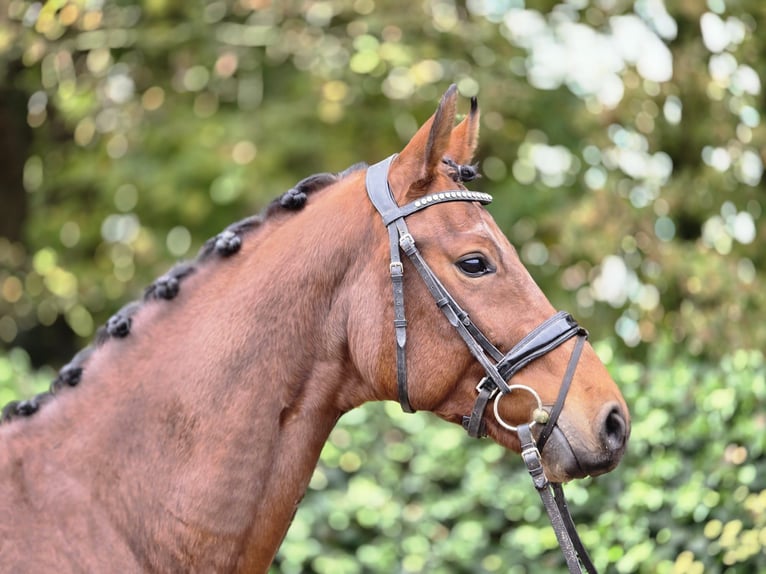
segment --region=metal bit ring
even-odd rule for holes
[[[537,402],[537,407],[533,412],[533,419],[528,423],[530,428],[539,422],[544,424],[544,415],[549,414],[543,408],[542,400],[535,390],[525,385],[515,384],[508,387],[510,391],[517,390],[522,390],[531,394]],[[501,426],[513,432],[517,432],[517,426],[512,425],[503,420],[499,413],[498,405],[502,398],[509,395],[511,393],[499,393],[494,400],[494,414],[497,421]]]

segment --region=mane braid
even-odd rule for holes
[[[469,182],[481,177],[478,171],[478,165],[464,165],[458,164],[450,158],[445,158],[441,161],[449,167],[448,173],[455,183],[460,183]]]
[[[78,352],[71,361],[61,368],[47,391],[25,400],[14,400],[5,405],[0,412],[0,425],[18,417],[27,417],[37,412],[42,405],[50,400],[63,388],[77,386],[80,382],[88,359],[104,343],[111,338],[124,338],[130,334],[133,317],[145,302],[156,300],[172,300],[178,295],[181,283],[185,278],[196,272],[198,266],[204,263],[213,256],[228,257],[238,252],[242,243],[242,237],[265,222],[269,217],[279,212],[300,210],[305,206],[309,195],[338,182],[351,173],[368,167],[366,163],[358,163],[337,174],[327,173],[314,174],[301,180],[292,188],[268,204],[260,214],[247,217],[226,227],[222,232],[206,241],[200,249],[195,261],[178,263],[146,288],[142,298],[125,305],[97,330],[92,344]]]
[[[197,270],[192,263],[179,263],[169,270],[166,274],[155,280],[155,282],[145,289],[144,296],[144,301],[155,299],[171,300],[178,294],[180,287],[180,281]]]

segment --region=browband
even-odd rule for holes
[[[378,163],[369,167],[366,178],[366,182],[369,198],[378,211],[387,227],[393,223],[427,207],[440,203],[459,201],[479,202],[485,205],[491,203],[493,197],[487,193],[465,190],[448,190],[425,196],[400,207],[395,200],[388,184],[387,175],[390,164],[396,158],[395,154]]]

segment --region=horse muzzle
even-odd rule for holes
[[[565,415],[560,418],[541,454],[548,477],[554,482],[565,482],[573,479],[604,474],[612,470],[618,465],[626,450],[630,429],[628,418],[622,406],[615,401],[604,406],[596,417],[595,426],[596,432],[586,440],[583,434],[574,428]],[[533,432],[538,438],[542,429]]]

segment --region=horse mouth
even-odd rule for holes
[[[587,448],[574,441],[570,442],[565,433],[557,426],[552,433],[542,453],[542,460],[548,479],[553,482],[567,482],[574,479],[598,476],[610,472],[618,465],[623,453],[624,449],[619,452],[605,450],[601,448]]]

